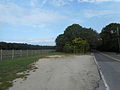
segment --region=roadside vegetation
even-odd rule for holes
[[[101,40],[101,47],[100,45],[99,50],[104,51],[105,51],[120,52],[120,24],[116,23],[112,23],[108,25],[103,28],[100,34]]]
[[[96,33],[98,32],[90,28],[86,28],[81,26],[78,24],[74,24],[70,26],[68,26],[65,30],[63,34],[58,35],[58,37],[56,39],[56,50],[61,52],[74,53],[85,53],[92,50],[93,49],[103,51],[109,51],[116,52],[120,52],[120,24],[118,23],[112,23],[108,25],[103,28],[100,33]]]
[[[71,44],[67,43],[65,43],[65,45],[63,49],[64,52],[70,53],[74,52],[75,53],[86,53],[89,49],[89,45],[87,41],[80,38],[75,38],[74,41],[73,39]]]
[[[74,24],[70,26],[69,26],[65,29],[64,33],[59,35],[56,39],[56,50],[58,51],[70,53],[85,53],[89,51],[94,48],[94,49],[97,48],[98,44],[99,46],[99,42],[100,38],[98,33],[94,30],[90,28],[84,28],[78,24]]]
[[[29,74],[25,73],[27,71],[28,73],[30,69],[31,70],[38,69],[34,66],[34,62],[38,61],[39,59],[50,55],[60,55],[64,53],[53,52],[51,53],[49,53],[45,55],[39,56],[33,56],[29,57],[21,58],[10,60],[6,60],[0,61],[0,90],[5,90],[12,86],[12,81],[17,78],[25,78],[27,77],[25,76]]]

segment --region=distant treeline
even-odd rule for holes
[[[26,44],[22,43],[12,43],[0,42],[0,49],[7,50],[13,50],[11,49],[20,50],[34,50],[47,49],[55,49],[55,46],[46,46],[34,45],[28,44],[24,43]]]

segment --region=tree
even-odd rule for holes
[[[100,38],[98,33],[94,30],[90,28],[88,29],[89,28],[84,28],[78,24],[74,24],[72,25],[67,27],[65,31],[64,30],[64,35],[67,37],[69,37],[69,41],[73,40],[74,39],[79,37],[83,39],[87,40],[90,45],[90,47],[95,49],[96,48],[97,48]]]
[[[114,23],[112,23],[103,28],[100,34],[100,35],[102,39],[102,47],[101,45],[102,48],[101,49],[105,51],[118,51],[119,50],[118,47],[119,49],[118,44],[118,38],[120,38],[117,33],[117,29],[118,29],[120,33],[120,24]]]
[[[88,51],[89,49],[89,45],[87,41],[80,38],[74,38],[76,39],[72,40],[74,49],[75,54],[77,51],[77,53],[80,52],[84,53]]]
[[[78,24],[74,24],[70,26],[69,26],[65,29],[64,33],[60,35],[56,38],[56,47],[57,51],[65,51],[63,49],[66,44],[67,42],[67,44],[72,45],[73,44],[72,41],[73,40],[76,38],[80,38],[87,41],[88,42],[91,49],[95,48],[93,49],[97,48],[99,40],[100,40],[100,38],[97,32],[94,30],[90,28],[88,29],[89,28],[84,28]]]
[[[73,53],[74,49],[73,45],[68,44],[70,43],[65,43],[65,45],[63,49],[64,52],[69,53]]]
[[[64,34],[60,34],[56,39],[56,50],[59,51],[63,51],[63,49],[65,45],[66,42],[68,42],[67,36],[66,38]]]

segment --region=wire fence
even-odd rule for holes
[[[38,55],[42,55],[46,54],[50,52],[54,52],[56,50],[50,50],[52,49],[48,50],[0,50],[0,60],[5,60],[18,58],[23,57],[34,56]]]

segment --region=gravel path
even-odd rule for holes
[[[93,57],[94,56],[89,55],[86,55],[82,56],[67,56],[56,58],[52,58],[54,57],[41,59],[36,63],[36,66],[39,68],[34,72],[30,72],[30,74],[27,79],[23,81],[22,79],[17,79],[13,86],[8,90],[95,90],[95,88],[97,85],[98,80],[100,79],[97,68],[94,62]]]

